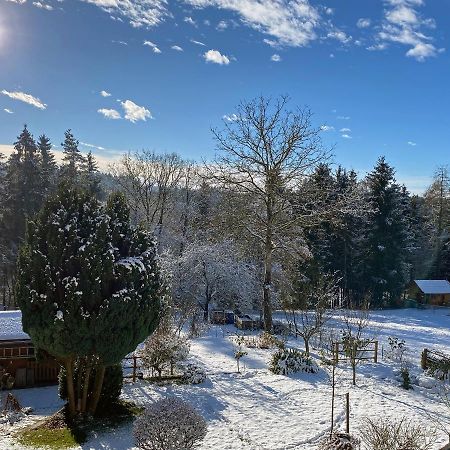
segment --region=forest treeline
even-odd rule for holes
[[[407,283],[416,278],[450,279],[450,174],[445,166],[437,168],[430,185],[422,195],[412,195],[396,181],[394,168],[381,156],[371,172],[361,179],[354,171],[330,164],[330,155],[320,142],[320,129],[312,127],[310,111],[289,111],[286,97],[273,101],[261,98],[239,104],[234,122],[225,123],[223,129],[213,131],[217,146],[217,158],[209,164],[198,164],[173,153],[158,153],[146,150],[125,154],[105,172],[100,172],[93,153],[83,155],[71,130],[66,131],[62,142],[63,160],[57,164],[50,140],[43,134],[36,140],[26,126],[19,134],[12,155],[0,158],[0,303],[7,308],[15,306],[14,289],[17,253],[26,231],[26,226],[49,196],[68,185],[77,186],[103,202],[111,192],[120,191],[126,196],[134,222],[153,232],[157,238],[161,264],[168,281],[171,304],[186,321],[202,316],[206,318],[210,306],[262,311],[266,329],[272,328],[272,310],[281,306],[292,308],[331,281],[338,293],[333,302],[356,307],[366,302],[372,307],[400,306]]]

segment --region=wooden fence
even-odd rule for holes
[[[131,355],[124,358],[125,361],[131,361],[128,366],[127,364],[123,365],[124,373],[124,374],[123,378],[131,378],[133,382],[135,382],[137,378],[142,378],[143,374],[141,370],[142,368],[142,363],[141,358],[135,355]],[[125,373],[127,370],[131,370],[130,374]]]
[[[423,370],[430,370],[436,372],[440,372],[440,374],[435,373],[435,377],[438,374],[441,379],[449,378],[450,368],[450,356],[442,352],[426,349],[424,349],[421,356],[421,366]]]
[[[372,361],[377,364],[378,360],[379,342],[375,340],[376,341],[370,341],[360,345],[356,344],[355,354],[358,361]],[[333,359],[336,364],[340,362],[347,362],[350,360],[346,354],[345,348],[343,342],[334,342],[332,354],[333,354]]]

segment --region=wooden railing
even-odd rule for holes
[[[378,341],[369,341],[361,345],[357,346],[354,353],[356,356],[355,360],[362,361],[372,361],[377,364],[378,360],[378,353],[379,345]],[[343,342],[333,342],[333,359],[335,363],[339,363],[341,361],[346,362],[350,361],[346,354],[344,344]]]

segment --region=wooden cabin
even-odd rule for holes
[[[215,310],[210,313],[210,322],[213,324],[223,325],[228,324],[234,324],[235,320],[235,314],[233,311],[229,310]]]
[[[414,280],[409,289],[408,290],[408,297],[413,300],[422,305],[443,306],[450,306],[450,282],[446,280]]]
[[[36,351],[30,338],[22,329],[21,311],[0,311],[0,379],[8,374],[14,378],[14,388],[30,387],[40,385],[57,384],[60,366],[53,358],[45,354],[39,355],[39,359],[37,359]]]
[[[243,330],[256,330],[261,328],[261,324],[259,320],[252,319],[249,315],[236,315],[235,318],[235,325],[238,329]]]

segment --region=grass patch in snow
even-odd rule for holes
[[[114,429],[123,424],[131,420],[136,416],[142,413],[143,408],[138,406],[131,402],[121,400],[117,403],[99,411],[95,418],[82,421],[76,421],[70,425],[66,415],[66,411],[62,409],[41,423],[24,429],[17,433],[16,438],[21,445],[32,448],[64,449],[76,447],[88,440],[89,435],[93,432],[103,432]]]

